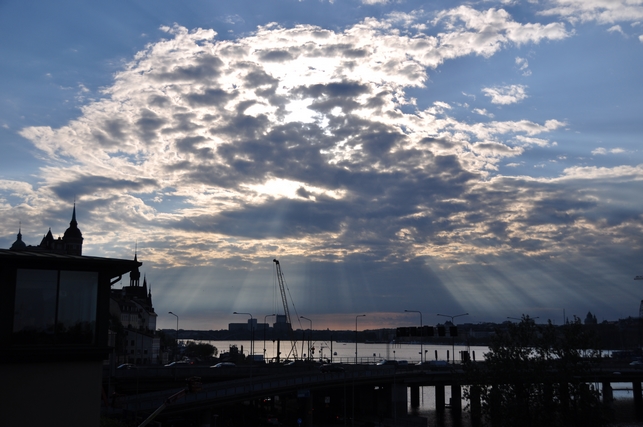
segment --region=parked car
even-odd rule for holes
[[[321,370],[319,371],[323,373],[332,372],[344,372],[344,367],[338,364],[330,363],[332,364],[322,364],[319,369]]]
[[[236,364],[232,362],[220,362],[210,367],[213,368],[232,368],[236,367]]]
[[[180,360],[182,361],[177,361],[164,365],[166,367],[186,367],[190,366],[190,363],[188,361]]]
[[[130,363],[126,363],[118,366],[116,369],[123,370],[135,369],[138,367],[135,365]]]

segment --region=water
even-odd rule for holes
[[[484,354],[489,349],[484,346],[468,346],[464,344],[444,345],[425,344],[421,346],[419,343],[409,344],[375,343],[357,343],[357,363],[376,363],[383,359],[390,360],[405,360],[412,364],[420,362],[420,349],[423,353],[422,360],[445,360],[461,362],[460,351],[467,351],[478,360],[482,360]],[[356,346],[354,342],[312,341],[310,346],[314,348],[313,359],[331,360],[335,363],[354,363],[356,355]],[[229,351],[230,346],[236,345],[240,352],[243,347],[243,354],[248,355],[250,351],[252,342],[248,341],[198,341],[210,344],[216,347],[220,353]],[[267,362],[276,358],[277,348],[277,341],[267,340],[265,344],[265,358]],[[292,344],[288,341],[280,341],[281,358],[285,359],[287,355],[291,354],[289,358],[292,359]],[[308,355],[308,341],[295,341],[296,351],[299,356]],[[254,341],[254,355],[263,355],[264,342],[261,338]]]

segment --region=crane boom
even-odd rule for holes
[[[292,333],[292,325],[291,318],[288,306],[286,293],[285,288],[284,280],[279,261],[276,259],[272,259],[276,267],[276,273],[279,287],[282,299],[284,309],[284,313],[286,317],[287,324],[291,325],[291,335]],[[296,345],[293,344],[292,349],[293,355],[296,360],[298,356],[297,354]]]

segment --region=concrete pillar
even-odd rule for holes
[[[398,417],[404,417],[407,413],[407,390],[406,385],[402,384],[393,384],[391,394],[392,412],[391,416],[395,419]]]
[[[420,405],[420,389],[419,385],[413,385],[410,387],[411,395],[411,407],[414,408],[418,408]]]
[[[305,405],[305,418],[304,425],[307,426],[313,426],[313,395],[312,391],[307,395]]]
[[[435,386],[435,390],[436,410],[438,412],[443,412],[445,408],[445,386],[441,384]]]
[[[201,418],[200,427],[211,427],[211,417],[212,419],[211,409],[206,409],[201,412]]]
[[[607,406],[611,406],[613,402],[613,390],[610,382],[603,382],[602,385],[602,391],[603,403]]]
[[[481,408],[481,391],[479,386],[475,385],[470,387],[469,393],[470,403],[471,423],[472,427],[479,427],[482,421],[481,417],[482,413]]]
[[[643,400],[641,392],[642,392],[641,383],[640,381],[636,381],[632,383],[634,402],[636,418],[640,420],[643,419]]]
[[[462,407],[462,392],[460,384],[451,384],[451,406],[452,412],[457,413],[461,413]]]

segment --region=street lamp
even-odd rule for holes
[[[456,315],[454,316],[441,314],[437,314],[437,316],[440,316],[447,317],[451,318],[451,322],[453,326],[455,326],[454,322],[454,318],[464,316],[469,315],[469,313],[464,313],[462,314]],[[452,352],[453,362],[455,363],[454,344],[454,338],[452,335]]]
[[[420,362],[421,364],[423,361],[423,327],[422,314],[420,311],[412,310],[404,310],[404,312],[411,312],[418,313],[420,316],[420,330],[421,336],[420,334],[421,339],[421,343]]]
[[[313,327],[312,326],[312,320],[306,317],[302,316],[299,317],[302,319],[304,319],[309,321],[310,323],[310,331],[308,343],[308,359],[311,360],[311,339]]]
[[[267,317],[276,316],[276,314],[269,314],[271,315],[266,315],[264,318],[264,340],[263,349],[264,361],[265,363],[266,355],[266,333],[267,321]]]
[[[367,315],[365,314],[360,314],[362,315],[357,315],[355,319],[355,365],[357,365],[358,346],[357,345],[357,321],[359,317],[364,317]]]
[[[248,315],[250,316],[250,320],[251,338],[251,346],[250,350],[251,358],[251,362],[253,361],[254,357],[254,331],[253,318],[252,314],[243,312],[236,312],[236,311],[232,313],[235,314],[244,315]]]
[[[178,354],[178,350],[179,334],[179,316],[174,313],[170,311],[170,312],[167,313],[170,314],[176,317],[177,325],[176,330],[176,334],[175,357],[175,361]]]

